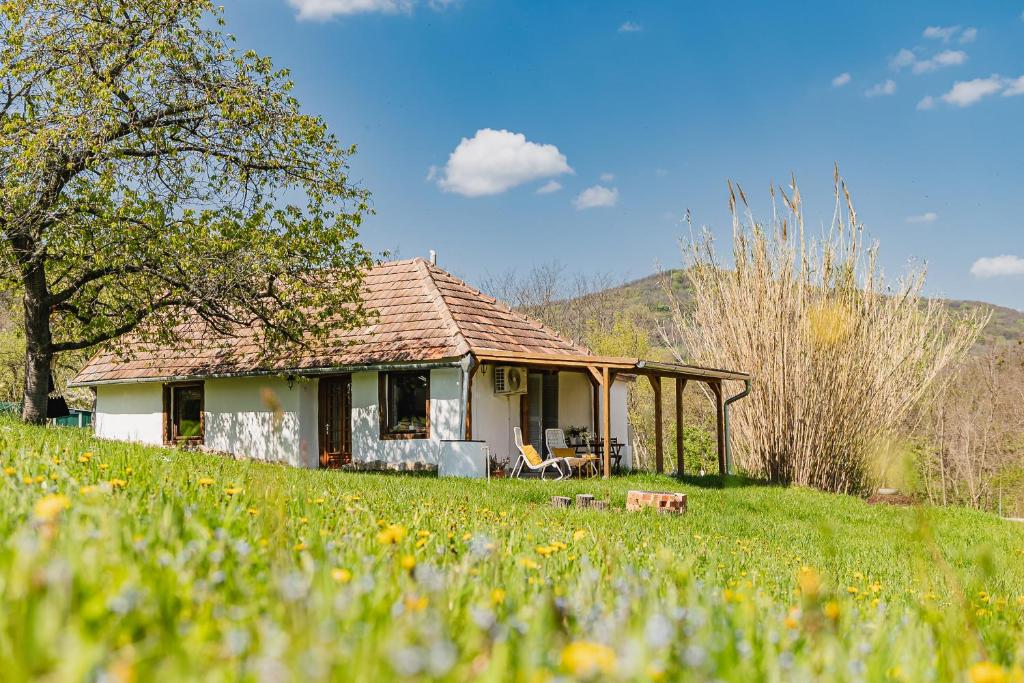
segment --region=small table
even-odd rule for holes
[[[595,442],[578,444],[574,446],[577,454],[583,453],[597,455],[599,463],[603,462],[603,440],[599,439]],[[620,442],[614,437],[610,439],[610,456],[613,472],[619,474],[622,455],[622,450],[625,444]]]

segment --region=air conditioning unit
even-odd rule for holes
[[[493,375],[494,393],[500,395],[524,394],[527,390],[527,382],[526,371],[524,368],[511,366],[499,366],[494,369]]]

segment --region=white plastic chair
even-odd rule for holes
[[[546,473],[553,467],[558,474],[554,480],[560,480],[571,476],[571,468],[564,458],[556,458],[550,457],[536,466],[531,464],[524,451],[524,445],[521,428],[517,426],[513,428],[515,446],[519,451],[519,456],[511,473],[511,477],[521,477],[524,467],[531,471],[540,473],[540,479],[546,479]]]
[[[567,462],[570,466],[570,470],[574,466],[579,468],[581,477],[585,472],[588,476],[596,476],[598,473],[597,464],[597,456],[591,454],[589,446],[586,453],[583,457],[578,456],[574,457],[572,462]],[[547,446],[548,453],[550,458],[555,458],[554,449],[559,448],[571,448],[567,444],[563,430],[558,428],[545,429],[545,439]]]

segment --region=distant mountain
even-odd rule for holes
[[[683,270],[676,269],[654,274],[613,288],[607,292],[616,296],[624,308],[634,308],[646,312],[653,333],[658,322],[667,320],[671,316],[670,306],[666,303],[662,283],[666,277],[670,280],[674,292],[685,307],[691,300],[690,286]],[[965,314],[975,310],[991,311],[992,316],[979,341],[979,347],[998,341],[1024,342],[1024,312],[983,302],[960,300],[944,300],[945,305],[955,312]]]

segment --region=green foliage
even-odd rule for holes
[[[601,680],[958,680],[981,660],[1006,670],[1024,663],[1024,542],[1018,526],[966,509],[872,507],[855,498],[736,482],[738,487],[716,488],[716,478],[680,482],[651,475],[569,482],[440,480],[436,478],[297,470],[201,454],[95,441],[80,430],[36,428],[0,421],[0,539],[0,648],[5,680],[246,680],[307,678],[317,680],[536,680],[555,674],[585,678],[584,667],[598,665]],[[690,511],[682,517],[622,511],[627,489],[686,490]],[[553,510],[547,498],[586,492],[608,499],[617,510]]]
[[[355,239],[363,216],[369,211],[367,191],[348,182],[347,161],[355,148],[341,145],[321,118],[302,112],[287,71],[275,68],[267,57],[234,48],[232,38],[220,31],[221,12],[208,0],[7,0],[0,9],[0,288],[25,297],[27,347],[38,376],[52,354],[87,348],[136,330],[138,338],[174,341],[177,326],[194,314],[221,332],[241,325],[262,331],[264,349],[320,337],[365,319],[357,298],[361,274],[371,258]]]

